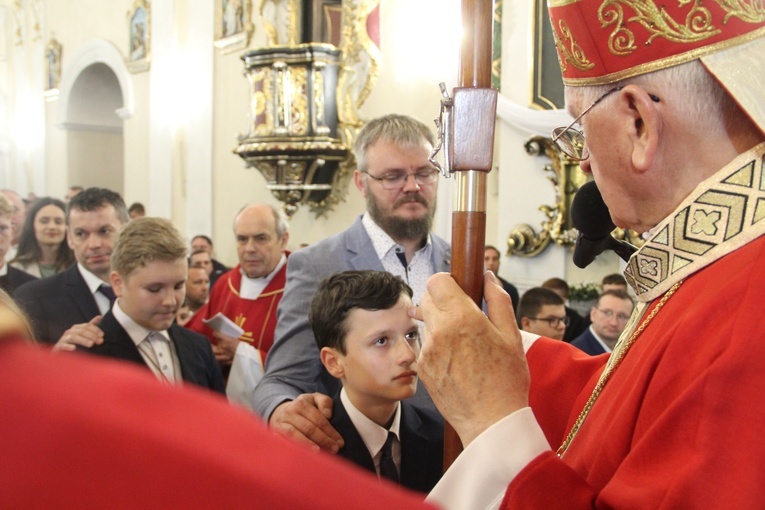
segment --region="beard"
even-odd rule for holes
[[[420,194],[410,194],[402,197],[394,202],[391,209],[394,210],[406,203],[415,202],[422,204],[427,208],[427,212],[423,217],[415,219],[406,219],[387,214],[380,208],[375,196],[367,188],[366,199],[367,210],[374,221],[379,226],[392,238],[397,241],[421,241],[425,239],[431,230],[435,209],[435,205],[431,206]]]

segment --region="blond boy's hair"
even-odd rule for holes
[[[187,251],[186,246],[179,233],[170,221],[161,218],[149,217],[142,217],[131,220],[122,227],[115,241],[111,258],[111,266],[113,270],[125,277],[129,276],[132,272],[154,261],[171,262],[181,259],[185,259]]]

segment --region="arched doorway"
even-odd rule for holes
[[[65,70],[61,85],[59,127],[66,131],[66,159],[67,179],[68,185],[96,186],[108,188],[124,194],[124,153],[123,120],[132,115],[132,85],[123,57],[111,43],[99,39],[84,45],[74,57],[71,65]]]

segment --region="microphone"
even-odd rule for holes
[[[616,228],[610,217],[608,209],[595,182],[591,181],[582,185],[574,196],[571,206],[571,216],[572,222],[579,232],[575,245],[573,260],[576,266],[580,268],[585,268],[593,261],[596,256],[606,250],[611,250],[617,253],[624,261],[628,261],[631,255],[637,251],[636,247],[628,243],[615,239],[610,233]]]

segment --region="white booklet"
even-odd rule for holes
[[[244,333],[243,329],[226,316],[219,312],[214,316],[208,319],[202,321],[210,327],[210,328],[223,334],[236,338],[240,337]]]

